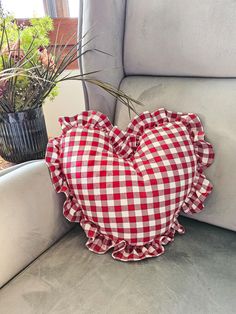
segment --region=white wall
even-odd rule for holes
[[[83,90],[81,82],[77,81],[68,81],[61,83],[60,88],[59,95],[52,101],[46,100],[46,103],[44,105],[44,111],[47,128],[48,134],[50,136],[56,136],[60,134],[60,126],[57,119],[61,116],[72,116],[79,113],[84,110],[84,101]],[[73,75],[77,73],[77,71],[73,71]]]

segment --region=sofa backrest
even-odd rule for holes
[[[127,0],[126,4],[124,36],[124,70],[126,75],[189,76],[212,77],[236,77],[236,0],[221,1],[211,0],[143,0]]]
[[[81,58],[81,69],[84,73],[96,70],[103,70],[92,77],[106,81],[118,88],[124,77],[134,75],[160,76],[207,77],[236,77],[236,0],[174,0],[102,0],[98,1],[90,0],[81,0],[80,7],[80,37],[88,32],[83,40],[83,44],[93,38],[82,50],[96,48],[109,53],[113,56],[111,57],[92,50]],[[84,86],[87,108],[101,111],[108,115],[110,119],[114,121],[116,102],[114,98],[96,87],[86,84]]]
[[[118,88],[124,76],[123,63],[123,42],[125,18],[125,14],[126,0],[80,0],[79,29],[79,36],[82,40],[83,47],[81,51],[90,50],[90,52],[84,54],[80,61],[81,72],[86,73],[97,70],[101,70],[101,71],[91,76],[110,83],[115,87]],[[116,103],[116,99],[100,89],[90,84],[84,84],[84,89],[86,109],[93,109],[98,110],[104,113],[109,117],[111,121],[114,121],[114,116]],[[95,48],[111,54],[111,57],[95,50],[92,50]]]

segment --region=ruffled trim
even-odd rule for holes
[[[126,132],[136,138],[136,142],[133,146],[134,151],[138,147],[140,138],[145,130],[153,128],[169,122],[173,123],[176,122],[181,122],[187,129],[190,135],[194,148],[195,154],[197,158],[197,168],[191,189],[181,208],[184,212],[189,214],[198,213],[204,208],[204,201],[211,192],[213,188],[211,183],[202,172],[211,165],[214,159],[214,153],[212,145],[205,140],[205,133],[201,122],[199,118],[196,114],[190,113],[173,112],[162,108],[152,113],[148,112],[143,112],[140,116],[136,116],[129,124]]]
[[[61,126],[63,134],[67,133],[70,129],[78,127],[83,127],[87,128],[104,130],[105,132],[109,132],[113,127],[113,126],[107,116],[99,112],[94,111],[90,110],[91,111],[85,111],[80,114],[76,115],[72,117],[61,117],[59,118],[59,122]]]
[[[173,242],[175,233],[184,234],[185,230],[183,226],[179,224],[176,214],[170,230],[161,236],[157,236],[150,242],[140,246],[136,245],[131,245],[123,239],[118,239],[108,235],[101,233],[98,226],[90,221],[82,219],[80,223],[88,238],[88,240],[86,243],[87,248],[91,251],[98,254],[104,254],[108,251],[113,248],[112,257],[117,260],[124,261],[136,261],[144,259],[158,256],[163,254],[165,250],[164,246],[171,242]]]
[[[57,193],[64,193],[66,197],[66,201],[64,202],[63,209],[63,214],[69,221],[74,222],[80,222],[81,220],[82,212],[75,197],[73,193],[69,188],[64,174],[61,167],[60,145],[61,139],[58,137],[53,139],[49,139],[45,160],[48,166],[50,173],[53,186]]]
[[[67,196],[63,209],[64,216],[69,220],[75,222],[79,222],[85,231],[88,238],[87,246],[90,250],[99,254],[103,254],[113,247],[112,258],[124,261],[133,261],[160,255],[164,253],[164,245],[174,240],[175,231],[183,235],[185,229],[179,224],[177,218],[181,209],[186,213],[199,213],[204,207],[203,202],[212,190],[212,185],[202,172],[211,165],[214,159],[214,154],[212,145],[204,140],[204,131],[200,120],[196,114],[176,113],[164,109],[160,109],[152,113],[148,112],[143,113],[132,120],[124,132],[112,124],[104,114],[93,111],[86,111],[73,117],[60,118],[60,122],[62,127],[62,135],[58,138],[53,139],[49,141],[46,155],[46,159],[52,178],[52,182],[57,193],[63,192]],[[181,208],[175,214],[171,225],[169,231],[162,235],[155,237],[152,241],[141,246],[134,246],[122,239],[117,239],[102,233],[97,225],[86,220],[75,196],[68,186],[61,167],[60,142],[63,137],[75,127],[87,128],[103,130],[108,136],[115,153],[125,159],[129,159],[135,152],[139,144],[140,137],[146,129],[154,128],[169,122],[180,122],[186,127],[191,137],[197,159],[197,168],[191,189]]]

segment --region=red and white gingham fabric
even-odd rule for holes
[[[212,163],[214,156],[212,146],[204,140],[204,133],[202,125],[198,117],[194,114],[175,113],[162,109],[152,113],[145,112],[132,120],[125,132],[112,125],[106,116],[98,112],[92,111],[87,111],[73,117],[60,118],[62,133],[60,137],[50,140],[47,148],[46,161],[50,170],[53,184],[57,192],[64,192],[67,197],[64,207],[64,214],[67,219],[73,222],[80,222],[88,237],[87,246],[91,251],[101,254],[113,248],[112,258],[124,261],[132,261],[160,255],[165,251],[163,245],[173,241],[175,232],[184,233],[184,229],[178,222],[177,218],[181,210],[187,213],[194,213],[202,210],[204,200],[212,190],[212,186],[203,173],[204,169]]]

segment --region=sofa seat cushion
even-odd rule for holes
[[[206,174],[214,185],[214,191],[206,201],[205,210],[200,213],[195,215],[191,215],[192,218],[227,228],[232,230],[236,230],[236,195],[235,191],[236,181],[236,125],[235,121],[236,111],[235,105],[236,95],[236,79],[189,78],[129,76],[122,81],[120,88],[125,92],[133,97],[138,99],[144,103],[145,107],[136,106],[136,110],[139,112],[146,110],[153,111],[164,106],[168,110],[184,112],[191,112],[195,113],[200,117],[209,140],[213,145],[215,153],[215,160],[213,165],[206,170]],[[116,108],[115,122],[120,128],[125,129],[130,121],[126,107],[118,102]]]
[[[167,247],[168,254],[163,255],[156,259],[150,259],[136,263],[122,263],[114,262],[110,253],[103,255],[92,254],[86,249],[85,244],[87,240],[81,228],[75,228],[53,247],[46,252],[2,289],[0,291],[0,305],[1,313],[12,314],[80,314],[129,313],[133,314],[140,313],[154,314],[159,313],[167,314],[198,313],[210,314],[214,313],[221,314],[235,313],[236,303],[235,293],[236,289],[235,271],[236,249],[235,234],[233,232],[182,217],[180,217],[180,223],[184,225],[187,231],[184,237],[176,235],[175,244]]]
[[[211,164],[214,156],[211,144],[205,141],[203,129],[199,118],[193,114],[176,113],[161,109],[153,113],[145,112],[132,120],[125,132],[112,125],[105,115],[98,112],[88,111],[74,117],[61,119],[62,133],[60,137],[50,141],[47,149],[46,160],[50,169],[54,185],[57,191],[66,193],[67,197],[64,207],[64,214],[69,220],[80,222],[88,237],[87,247],[94,252],[101,254],[114,247],[112,255],[115,259],[126,261],[142,259],[157,256],[164,252],[164,245],[173,241],[175,232],[183,233],[184,229],[178,222],[178,215],[181,210],[193,213],[201,211],[203,207],[203,202],[213,188],[202,171]]]

